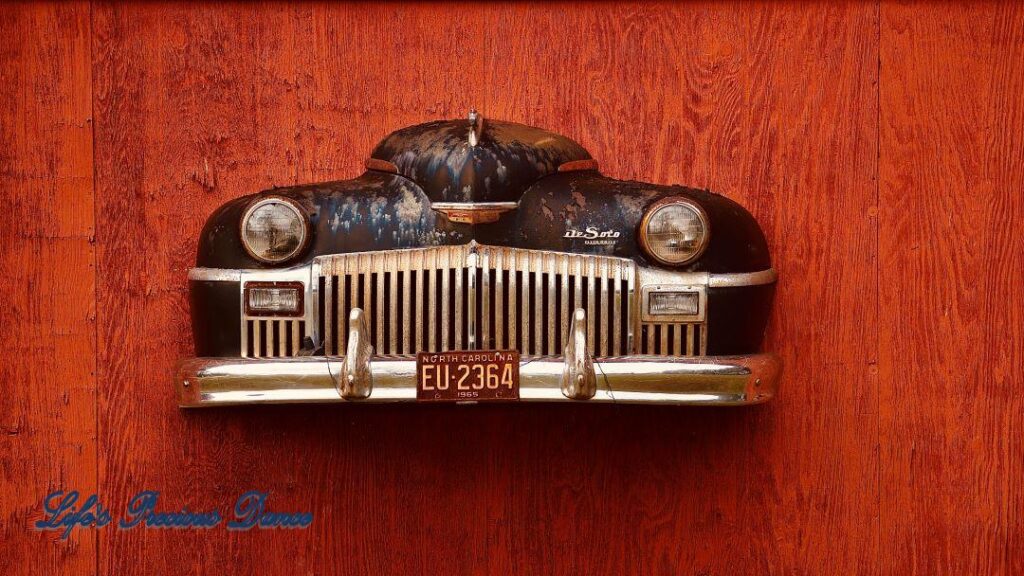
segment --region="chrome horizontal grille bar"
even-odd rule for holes
[[[587,310],[588,340],[593,355],[606,357],[629,354],[633,349],[633,307],[636,270],[630,259],[591,255],[581,255],[476,245],[468,245],[392,251],[321,256],[313,261],[319,314],[318,327],[327,355],[341,355],[346,348],[344,322],[353,307],[362,308],[369,320],[372,343],[378,355],[412,354],[421,351],[441,351],[465,349],[516,349],[526,356],[561,355],[568,337],[569,318],[576,307]]]

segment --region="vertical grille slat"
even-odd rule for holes
[[[496,349],[504,349],[505,343],[504,335],[505,331],[505,309],[504,305],[505,287],[504,279],[505,273],[505,269],[504,253],[501,251],[496,251],[494,258],[495,262],[495,286],[493,306],[495,307],[494,320],[494,340]]]
[[[262,320],[255,320],[253,327],[254,357],[259,358],[264,356],[263,351],[263,347],[261,335],[262,329]]]
[[[572,313],[583,306],[582,300],[583,290],[583,277],[584,273],[583,266],[583,257],[579,256],[573,256],[572,259],[573,265],[574,287],[574,299],[573,304],[569,312]]]
[[[599,321],[599,334],[600,356],[606,357],[610,355],[609,348],[610,333],[609,326],[610,324],[608,316],[609,305],[608,298],[608,284],[607,279],[609,275],[608,270],[608,260],[603,260],[599,263],[598,274],[598,280],[600,291],[599,309],[601,314]]]
[[[463,316],[464,312],[463,299],[464,293],[462,267],[455,268],[454,293],[455,298],[454,327],[454,349],[464,349],[463,336]]]
[[[403,354],[413,353],[413,351],[408,341],[411,318],[411,309],[413,305],[411,291],[411,258],[409,252],[401,252],[399,258],[399,273],[402,280],[403,287],[402,298],[402,319],[399,327],[399,331],[401,335],[398,353]]]
[[[408,340],[411,351],[417,351],[426,349],[422,340],[423,334],[422,328],[423,320],[424,300],[426,296],[425,291],[425,275],[424,264],[421,253],[414,253],[412,268],[412,284],[413,288],[409,296],[415,301],[414,324],[407,327]]]
[[[478,301],[478,273],[480,254],[471,253],[467,258],[467,284],[466,288],[467,296],[467,303],[466,316],[467,322],[466,349],[478,349],[477,342],[478,342],[477,331],[479,329],[477,305]]]
[[[389,322],[389,333],[387,354],[398,354],[399,331],[398,322],[398,299],[399,295],[398,278],[398,268],[397,255],[393,253],[387,253],[385,257],[384,265],[389,277],[389,306],[387,315]]]
[[[528,269],[529,265],[528,261],[524,262],[529,256],[523,255],[519,263],[522,269],[516,271],[521,280],[519,293],[521,304],[521,335],[522,343],[521,352],[525,354],[532,354],[530,337],[531,317],[530,305],[531,299],[531,276]]]
[[[438,256],[436,252],[430,252],[427,256],[425,266],[427,270],[424,283],[428,294],[426,311],[425,328],[427,332],[426,345],[426,350],[431,351],[437,351],[436,334],[436,330],[438,319],[438,310],[437,306],[438,294],[437,295]]]
[[[632,353],[632,333],[637,324],[633,297],[635,265],[626,259],[592,255],[567,254],[497,247],[448,246],[433,248],[323,256],[318,259],[321,295],[316,304],[324,328],[322,337],[328,354],[344,355],[348,313],[359,306],[367,315],[376,354],[412,355],[419,351],[445,351],[461,349],[517,349],[524,355],[560,355],[568,341],[572,312],[581,307],[587,312],[587,335],[592,354],[601,358]],[[267,339],[266,330],[253,323],[250,328],[252,336],[244,339],[255,355],[277,348],[287,355],[296,355],[301,343],[292,324],[280,324],[276,343]],[[645,331],[640,353],[654,353],[655,348],[684,350],[664,333],[656,347],[654,328]],[[671,332],[674,341],[686,336],[683,329]]]
[[[333,327],[332,317],[335,311],[335,297],[334,292],[336,281],[334,276],[328,275],[323,278],[324,282],[323,286],[324,304],[325,308],[323,312],[325,320],[324,326],[325,326],[323,337],[325,350],[325,354],[329,355],[335,352],[334,344]]]
[[[360,260],[360,287],[362,288],[361,307],[367,315],[368,324],[368,329],[372,330],[375,325],[373,318],[379,314],[379,310],[373,310],[373,297],[372,293],[373,287],[373,279],[372,275],[374,254],[365,254]],[[371,332],[369,336],[371,345],[373,341]],[[347,327],[347,317],[345,326]]]
[[[561,303],[559,311],[561,322],[560,330],[561,336],[558,352],[564,350],[568,343],[568,339],[569,325],[572,311],[570,307],[569,298],[569,285],[570,271],[569,273],[570,258],[564,257],[560,258],[561,270],[560,268],[561,293]]]
[[[517,297],[518,289],[517,284],[516,257],[514,252],[508,254],[507,270],[509,271],[508,305],[506,309],[508,316],[508,335],[507,347],[512,348],[517,347],[517,333],[518,311]]]
[[[351,278],[346,274],[339,274],[334,276],[334,286],[335,308],[330,317],[333,324],[334,340],[335,343],[333,353],[339,355],[345,353],[347,337],[347,324],[348,312],[351,307],[350,302],[350,288]]]
[[[547,275],[547,314],[544,322],[547,328],[547,341],[546,354],[551,355],[556,354],[555,330],[556,324],[559,324],[556,312],[556,259],[553,254],[549,254],[545,256],[546,264],[545,268]]]
[[[621,291],[622,273],[622,266],[615,265],[612,277],[613,287],[613,305],[612,324],[613,354],[624,354],[621,331],[622,319],[622,295]]]
[[[278,327],[277,348],[277,355],[283,357],[288,356],[289,354],[287,346],[287,340],[289,332],[289,321],[282,320],[277,322]]]
[[[482,260],[481,281],[481,323],[480,348],[487,349],[493,347],[490,337],[491,333],[491,319],[490,315],[491,303],[490,283],[492,266],[491,259],[491,254],[489,250],[483,250],[481,256]]]
[[[587,320],[587,337],[589,350],[592,355],[596,353],[595,328],[595,315],[596,285],[595,278],[596,274],[595,267],[595,259],[592,257],[587,257],[587,274],[586,278],[587,290],[587,304],[586,308]]]
[[[533,353],[540,355],[544,353],[543,339],[544,333],[544,288],[543,265],[543,255],[540,253],[532,253],[530,260],[530,266],[532,270],[532,293],[531,297],[533,301],[533,316],[531,320],[532,331],[534,335]]]
[[[440,297],[441,303],[441,316],[439,320],[441,331],[441,350],[450,350],[449,335],[449,326],[450,312],[449,305],[450,287],[449,283],[450,281],[449,268],[451,264],[449,251],[443,248],[439,253],[441,262],[439,264],[442,285]]]
[[[375,352],[378,354],[384,353],[385,321],[385,313],[384,300],[385,292],[384,277],[385,275],[384,258],[383,254],[374,255],[374,269],[376,297],[375,302],[375,320],[376,332],[374,340],[375,342]]]

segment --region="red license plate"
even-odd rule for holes
[[[514,351],[460,351],[437,353],[422,352],[417,354],[417,399],[427,401],[503,401],[519,399],[519,352]]]

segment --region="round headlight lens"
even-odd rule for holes
[[[682,265],[692,261],[699,257],[706,247],[709,237],[709,230],[707,218],[703,210],[689,200],[681,199],[668,199],[657,203],[649,209],[641,224],[641,244],[645,251],[655,260],[665,265]]]
[[[265,198],[255,202],[246,210],[241,223],[241,235],[244,247],[255,258],[261,261],[274,264],[284,262],[296,256],[305,248],[309,238],[308,220],[300,208],[292,201],[281,198]]]

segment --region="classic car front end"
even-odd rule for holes
[[[197,265],[188,275],[196,357],[182,361],[177,378],[182,407],[259,403],[448,400],[467,402],[490,400],[744,404],[763,402],[774,395],[781,366],[773,354],[759,352],[777,280],[762,231],[748,212],[727,198],[702,190],[615,180],[602,176],[590,155],[574,141],[538,128],[484,119],[472,112],[469,120],[432,122],[396,131],[375,147],[364,174],[351,180],[274,189],[228,202],[210,217],[199,240]]]

